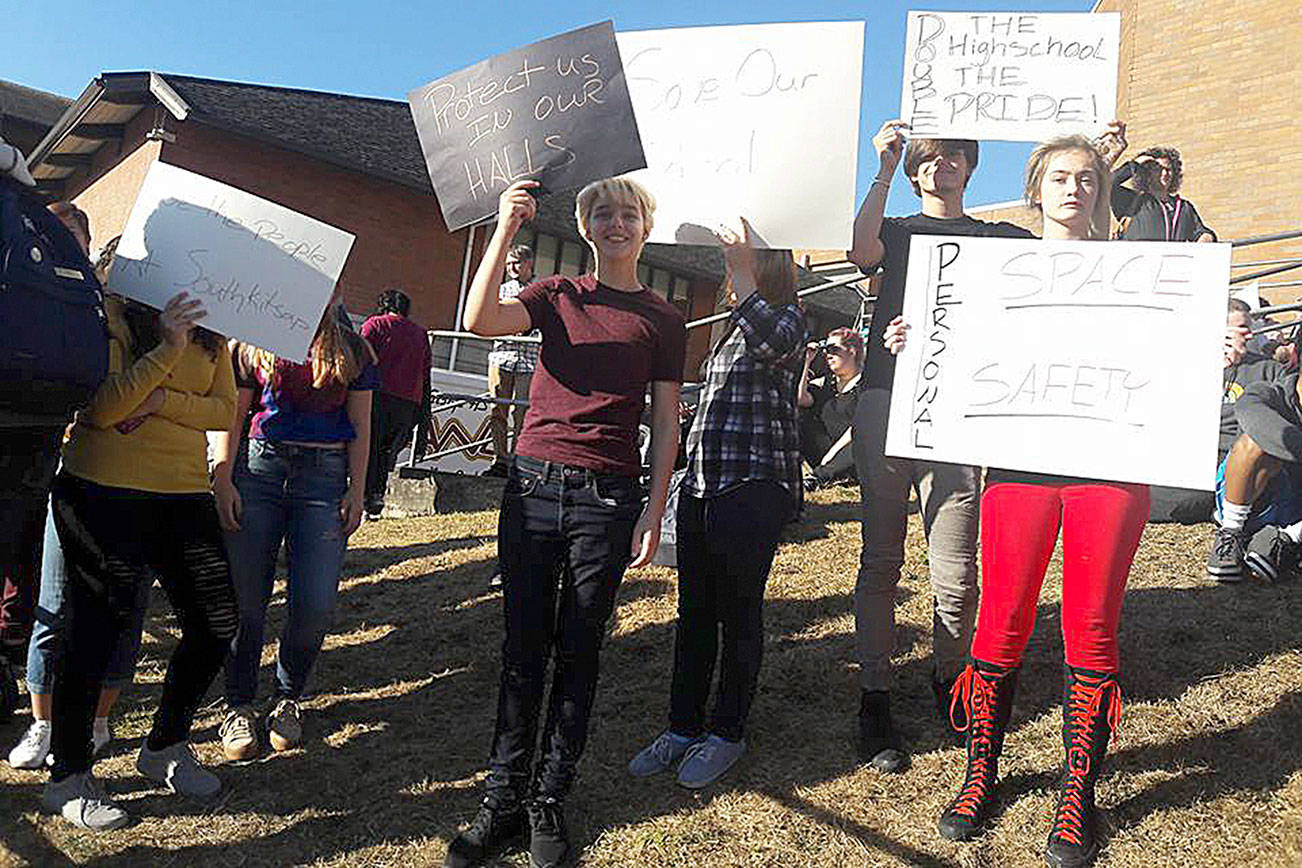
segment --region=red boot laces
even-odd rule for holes
[[[995,728],[995,682],[969,665],[957,678],[952,689],[950,719],[956,731],[968,733],[969,740],[967,769],[963,786],[951,809],[955,813],[973,818],[987,799],[994,782],[992,757]],[[960,726],[954,714],[960,707],[966,712],[966,721]]]
[[[1071,684],[1066,712],[1070,717],[1071,740],[1066,759],[1066,777],[1053,824],[1053,834],[1076,846],[1084,846],[1083,829],[1085,810],[1085,795],[1092,785],[1093,754],[1097,736],[1095,729],[1100,711],[1106,701],[1106,720],[1110,732],[1117,733],[1120,724],[1121,690],[1115,679],[1104,679],[1089,682],[1075,681]]]

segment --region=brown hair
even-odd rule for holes
[[[308,360],[312,368],[312,386],[319,389],[334,381],[345,386],[354,380],[367,362],[375,364],[376,356],[369,343],[355,333],[339,315],[337,304],[330,304],[326,309],[309,350]],[[240,350],[248,364],[261,372],[268,383],[274,382],[277,356],[266,350],[243,343]]]
[[[859,332],[848,327],[839,327],[829,332],[827,336],[828,340],[838,339],[854,354],[857,364],[862,367],[865,355],[865,345],[863,337]]]
[[[76,224],[81,231],[88,248],[91,238],[89,219],[85,212],[74,204],[65,200],[57,200],[47,205],[47,209],[62,221],[70,221]]]
[[[784,305],[796,303],[797,281],[797,272],[795,262],[789,249],[757,249],[753,251],[755,266],[755,277],[758,292],[765,301],[773,305]]]
[[[1091,237],[1095,239],[1106,239],[1109,233],[1110,221],[1110,170],[1106,161],[1092,142],[1082,135],[1068,135],[1054,138],[1037,145],[1028,159],[1026,170],[1025,196],[1027,203],[1037,210],[1041,210],[1040,189],[1049,163],[1053,156],[1066,151],[1079,151],[1085,153],[1091,162],[1091,167],[1098,176],[1098,192],[1091,215]]]
[[[916,195],[922,196],[916,177],[921,165],[941,155],[947,156],[962,153],[967,157],[968,173],[965,182],[970,179],[979,162],[979,145],[977,141],[962,139],[911,139],[906,148],[904,158],[904,171]]]
[[[1143,192],[1150,192],[1153,179],[1157,172],[1156,160],[1166,159],[1170,165],[1171,173],[1171,180],[1168,193],[1173,194],[1177,193],[1181,186],[1183,176],[1181,155],[1179,151],[1172,147],[1159,146],[1150,148],[1142,152],[1139,156],[1148,156],[1153,158],[1154,162],[1136,162],[1135,167],[1134,180],[1136,188]]]

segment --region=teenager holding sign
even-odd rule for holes
[[[686,343],[684,316],[637,280],[637,262],[652,225],[653,199],[640,185],[626,179],[607,179],[589,184],[576,196],[576,223],[595,255],[595,273],[576,278],[557,275],[530,283],[515,299],[499,299],[498,291],[510,243],[521,226],[535,215],[534,181],[519,181],[501,194],[498,221],[476,273],[466,304],[464,327],[482,336],[504,336],[539,329],[543,338],[522,433],[509,466],[499,522],[498,547],[504,594],[505,635],[497,717],[485,797],[473,824],[450,844],[445,866],[471,866],[524,832],[527,817],[532,865],[542,868],[559,864],[572,855],[561,809],[583,750],[597,681],[599,652],[624,570],[649,563],[655,552],[678,441],[678,401]],[[649,497],[643,499],[636,431],[649,387],[651,396],[651,472]],[[533,763],[548,658],[555,657],[541,761]]]
[[[797,273],[789,250],[753,250],[750,228],[743,219],[743,236],[726,229],[720,233],[728,268],[728,280],[737,298],[727,331],[703,365],[700,402],[687,438],[687,466],[678,502],[677,538],[679,593],[669,728],[631,760],[629,772],[640,778],[677,766],[679,783],[692,789],[707,786],[734,765],[746,751],[743,731],[757,685],[763,649],[763,595],[781,529],[799,495],[799,438],[795,404],[796,370],[805,328],[803,315],[796,303]],[[719,625],[723,634],[719,686],[713,713],[707,727],[706,709],[719,649]]]
[[[892,723],[889,688],[895,635],[894,604],[903,558],[910,490],[918,490],[935,606],[933,626],[933,689],[939,708],[946,706],[950,686],[964,665],[978,604],[976,549],[980,471],[975,467],[888,457],[884,452],[895,360],[876,339],[869,342],[854,425],[853,448],[862,494],[862,549],[855,591],[856,640],[860,666],[859,752],[862,759],[881,771],[898,772],[907,767],[907,756]],[[1008,223],[986,223],[963,214],[963,195],[980,156],[976,141],[915,139],[904,147],[907,124],[894,119],[885,123],[873,140],[880,168],[854,222],[854,245],[847,257],[867,273],[880,272],[883,278],[870,332],[877,335],[902,310],[910,241],[914,234],[1030,238],[1028,231]],[[921,213],[902,218],[883,218],[890,182],[902,156],[905,174],[922,203]]]
[[[1149,513],[1149,491],[1145,485],[1060,477],[1037,473],[990,469],[981,505],[982,600],[969,663],[953,687],[954,724],[967,732],[967,770],[959,795],[939,819],[940,834],[953,840],[966,840],[981,832],[995,805],[997,764],[1010,714],[1022,655],[1034,625],[1039,592],[1061,529],[1063,542],[1062,618],[1066,663],[1062,732],[1066,761],[1046,853],[1050,866],[1078,866],[1090,863],[1097,853],[1095,787],[1110,736],[1119,722],[1121,698],[1117,634],[1128,573]],[[1026,200],[1043,213],[1043,238],[1055,240],[1107,239],[1109,165],[1094,144],[1079,135],[1051,140],[1035,148],[1027,164]],[[897,316],[884,332],[885,346],[894,354],[904,346],[908,326]],[[1113,126],[1107,141],[1123,135],[1120,124]]]

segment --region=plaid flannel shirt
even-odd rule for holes
[[[682,485],[685,492],[700,497],[714,497],[743,482],[765,480],[777,482],[795,494],[800,483],[800,455],[796,403],[797,359],[802,348],[805,332],[803,313],[795,304],[772,306],[756,292],[741,302],[732,313],[729,332],[705,361],[699,405],[687,438],[688,462]]]
[[[536,343],[494,341],[488,356],[488,363],[502,371],[519,374],[531,373],[535,370],[539,356],[540,346]],[[501,284],[499,288],[499,300],[515,299],[526,286],[513,278]],[[537,337],[539,333],[536,329],[527,334]]]

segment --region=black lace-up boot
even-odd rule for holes
[[[486,795],[470,827],[459,834],[450,844],[444,863],[444,868],[471,868],[482,863],[510,844],[522,838],[525,828],[525,812],[518,797],[511,792],[493,790]]]
[[[955,728],[966,733],[967,764],[964,781],[957,796],[938,821],[938,830],[943,837],[952,840],[968,840],[981,832],[994,806],[999,757],[1009,719],[1019,671],[975,659],[954,682],[949,716]]]
[[[1055,868],[1077,868],[1091,864],[1098,852],[1095,788],[1110,737],[1120,722],[1121,692],[1115,673],[1105,673],[1067,667],[1067,678],[1064,692],[1063,737],[1066,759],[1062,783],[1045,856],[1049,865]]]

